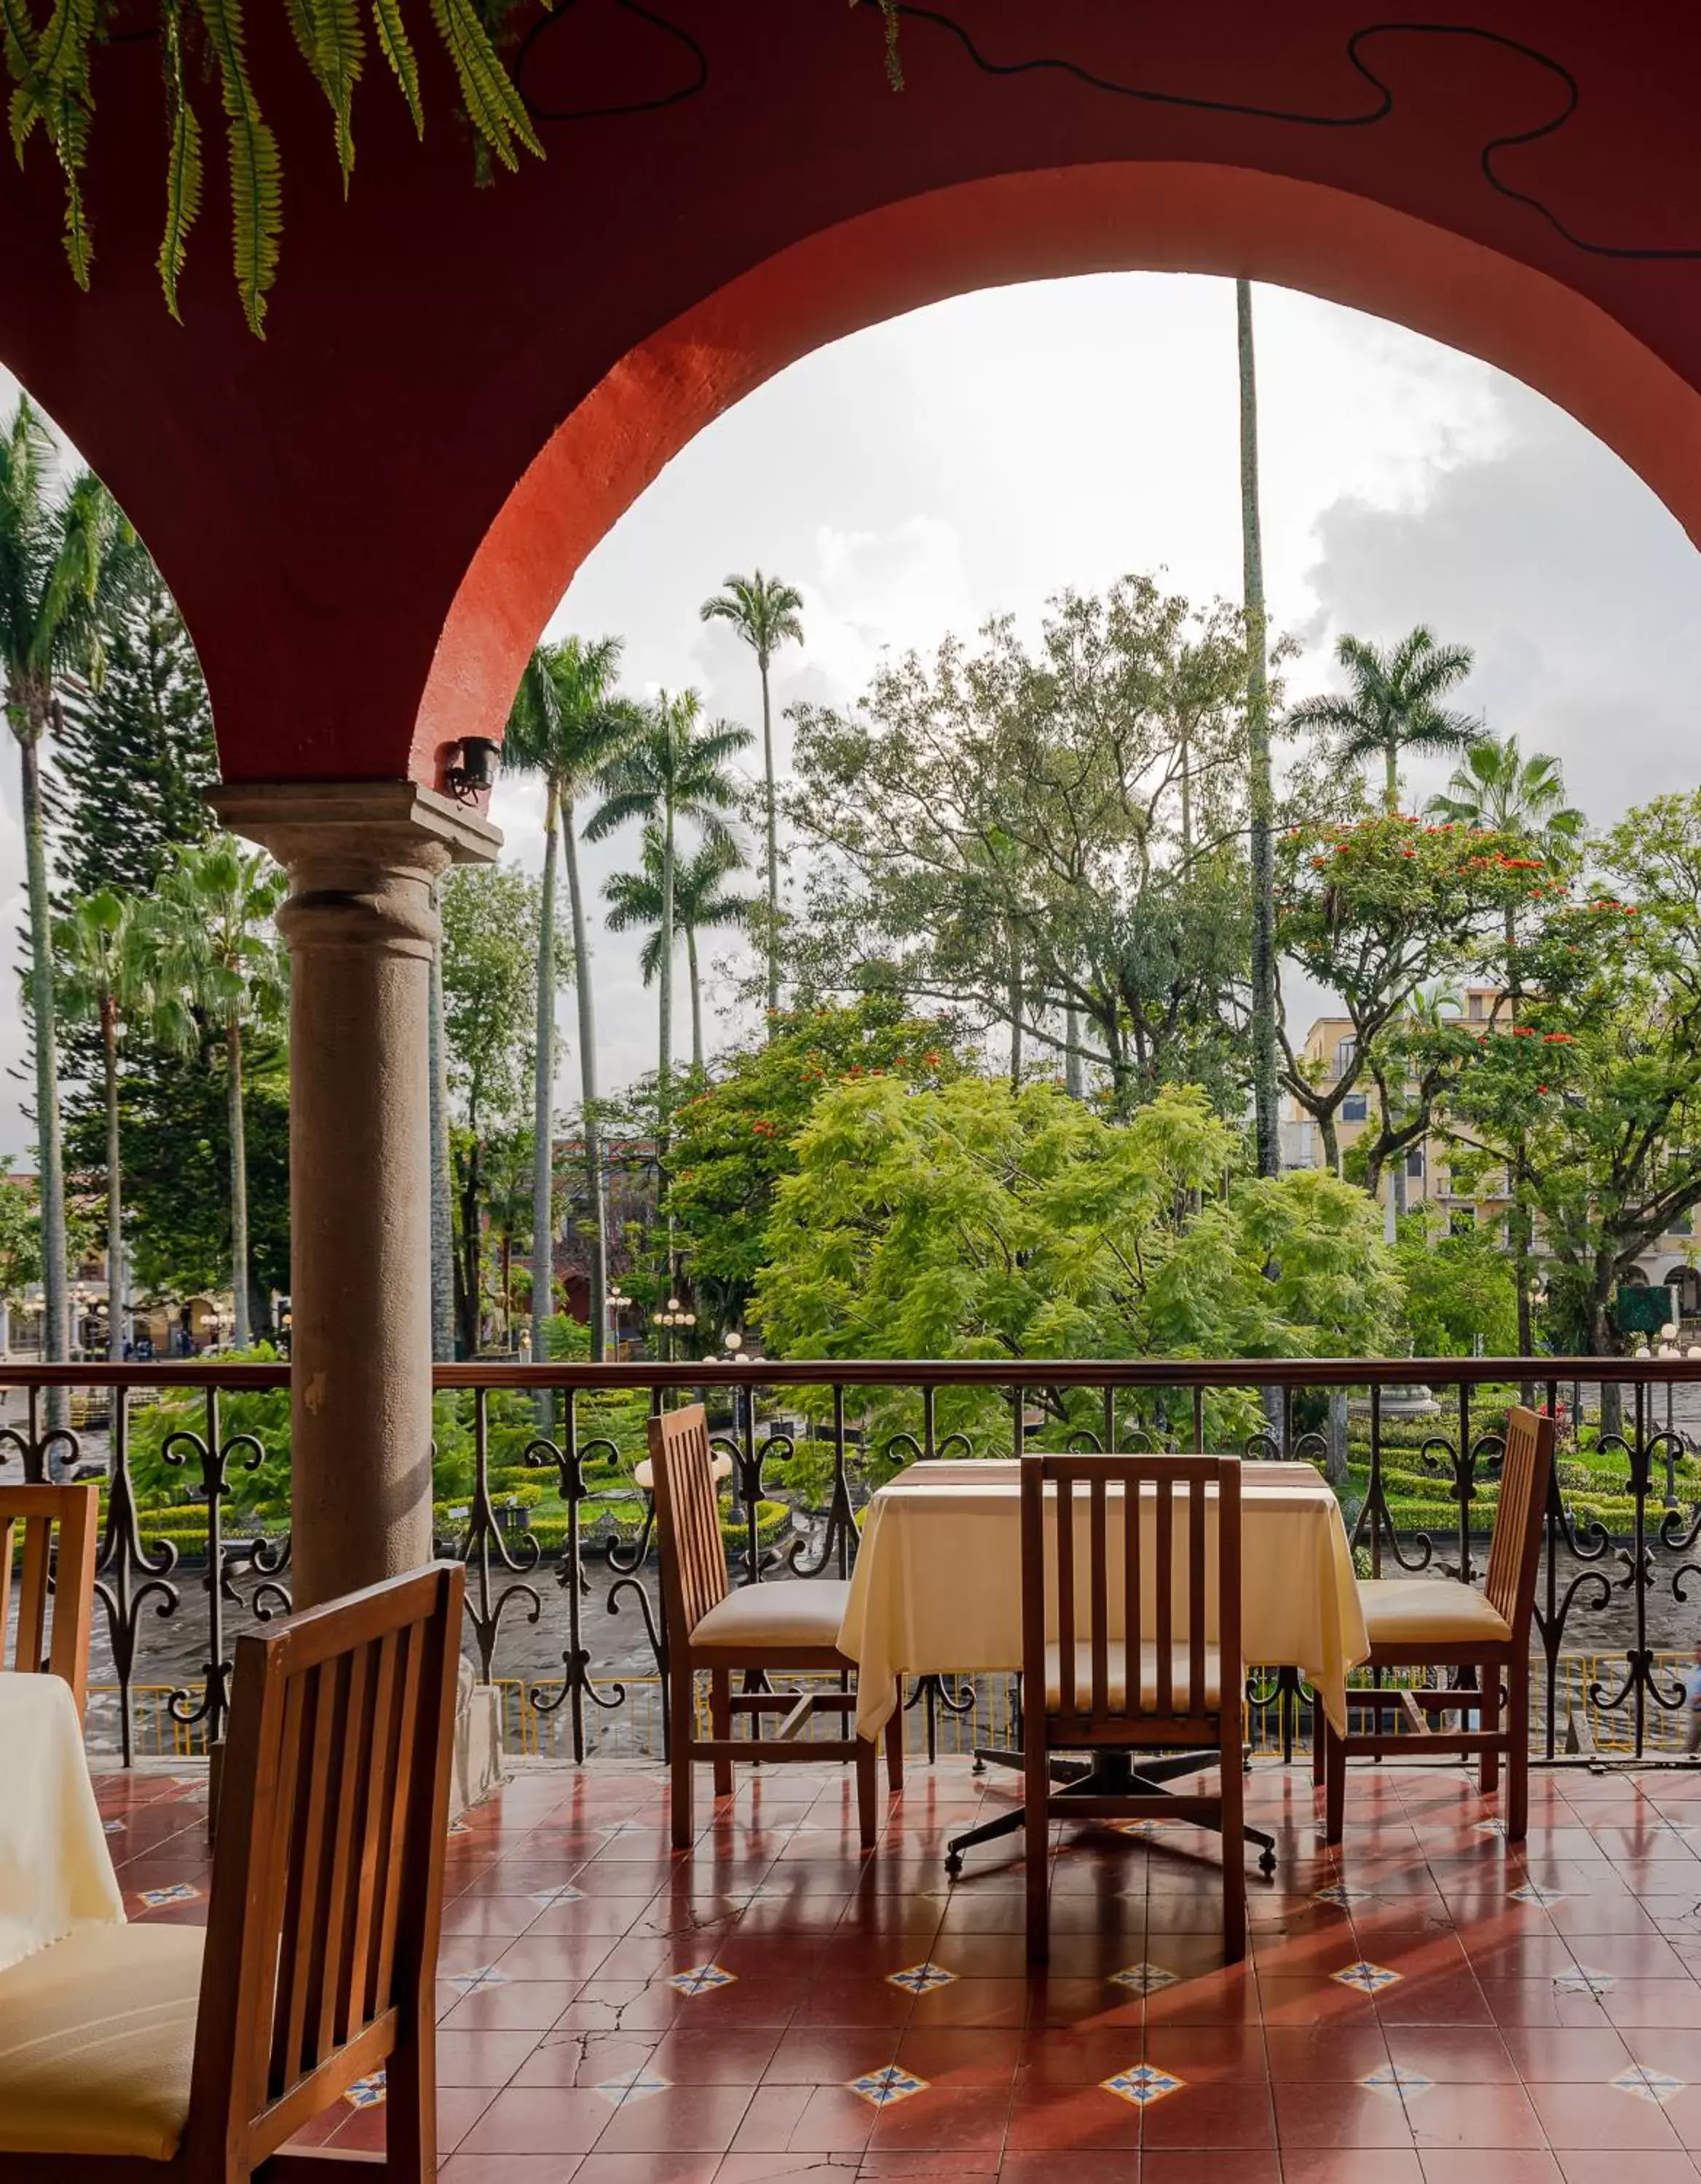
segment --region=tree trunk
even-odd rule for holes
[[[778,953],[778,916],[776,801],[776,779],[772,727],[768,658],[765,651],[757,653],[761,690],[765,775],[767,916],[767,1000],[769,1038],[773,1035],[779,995]]]
[[[106,1130],[109,1338],[109,1360],[121,1361],[124,1355],[124,1262],[116,1009],[110,994],[102,996],[101,1011]]]
[[[1191,755],[1188,740],[1184,733],[1180,746],[1180,827],[1181,849],[1184,863],[1191,861],[1192,832]]]
[[[705,1069],[699,964],[695,928],[688,924],[685,929],[692,1032],[692,1058],[694,1072],[700,1075]]]
[[[463,1357],[476,1356],[482,1341],[482,1240],[479,1217],[482,1191],[480,1146],[475,1128],[467,1149],[460,1180],[461,1232],[456,1264],[456,1304],[459,1346]]]
[[[1256,376],[1251,283],[1242,279],[1236,283],[1240,404],[1241,501],[1244,596],[1248,652],[1247,689],[1251,881],[1252,895],[1252,1030],[1255,1139],[1258,1171],[1263,1177],[1277,1177],[1280,1166],[1276,1021],[1276,957],[1274,871],[1274,820],[1269,729],[1267,626],[1261,539]]]
[[[564,799],[560,816],[572,928],[582,1098],[582,1123],[589,1212],[589,1353],[592,1362],[605,1357],[607,1315],[606,1212],[599,1117],[594,1013],[588,934],[577,858],[574,813],[571,800]]]
[[[663,845],[661,946],[659,980],[658,1150],[665,1162],[671,1120],[673,963],[675,936],[675,839],[673,808],[670,799],[665,815]]]
[[[551,778],[546,797],[545,847],[537,960],[537,1008],[533,1201],[532,1282],[533,1357],[538,1360],[545,1355],[544,1325],[554,1306],[553,1145],[555,976],[555,963],[557,787]],[[544,1390],[535,1398],[538,1424],[546,1432],[554,1422],[554,1396]]]
[[[226,1016],[227,1102],[231,1174],[231,1264],[235,1345],[239,1350],[249,1347],[252,1340],[248,1268],[248,1222],[243,1073],[243,1036],[240,1018],[232,1008]]]
[[[1068,1096],[1078,1100],[1085,1096],[1084,1071],[1079,1050],[1080,1020],[1078,1011],[1071,1005],[1065,1011],[1065,1089]]]
[[[455,1276],[449,1129],[441,942],[433,950],[430,970],[428,1040],[431,1194],[430,1216],[432,1357],[445,1362],[455,1356]],[[433,889],[432,905],[436,909],[437,894]]]
[[[50,923],[39,752],[45,722],[37,716],[20,738],[22,816],[26,861],[26,888],[31,950],[31,1003],[36,1067],[36,1100],[42,1266],[43,1313],[41,1356],[44,1362],[64,1362],[70,1350],[69,1267]],[[49,1427],[64,1427],[69,1422],[68,1390],[59,1387],[47,1390],[47,1417]]]
[[[1009,952],[1007,981],[1007,1004],[1011,1023],[1010,1075],[1012,1089],[1020,1090],[1023,1064],[1023,1010],[1024,999],[1022,962],[1018,948],[1012,942]]]
[[[1391,738],[1385,752],[1386,808],[1391,813],[1397,811],[1399,803],[1398,749],[1397,743]]]

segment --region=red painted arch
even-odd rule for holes
[[[572,411],[530,464],[482,542],[449,610],[424,689],[410,761],[415,777],[431,779],[444,745],[467,733],[499,734],[523,663],[582,560],[664,465],[708,423],[798,357],[854,331],[956,293],[1048,277],[1109,270],[1182,270],[1246,276],[1377,314],[1493,364],[1554,400],[1620,455],[1701,543],[1701,395],[1603,309],[1548,275],[1407,214],[1329,187],[1222,165],[1139,161],[1001,175],[917,195],[823,231],[767,259],[629,351]]]

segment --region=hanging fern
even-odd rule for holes
[[[424,117],[420,97],[417,64],[414,52],[401,18],[399,0],[373,0],[373,9],[380,46],[401,88],[419,136],[424,137]]]
[[[171,129],[167,179],[167,219],[158,262],[168,307],[173,317],[181,319],[177,298],[178,281],[186,254],[187,234],[200,209],[204,187],[200,126],[184,80],[181,14],[176,0],[167,0],[163,26],[168,92],[171,109]]]
[[[179,318],[179,283],[204,192],[203,130],[189,88],[199,47],[215,66],[226,125],[235,272],[242,306],[251,331],[262,337],[269,294],[276,276],[283,212],[279,144],[263,117],[247,59],[242,0],[158,0],[169,135],[165,226],[157,264],[168,310]],[[74,278],[86,289],[94,249],[81,189],[93,120],[91,55],[109,31],[107,0],[54,0],[46,22],[38,28],[29,0],[0,0],[0,42],[13,87],[7,122],[20,164],[37,128],[45,136],[61,169],[65,187],[64,246]],[[520,0],[427,0],[430,14],[457,77],[464,114],[472,130],[475,178],[489,179],[492,160],[513,171],[522,151],[544,156],[530,114],[497,50]],[[354,166],[353,103],[366,53],[363,0],[284,0],[296,44],[332,109],[334,148],[347,194]],[[417,60],[403,11],[420,0],[370,0],[376,39],[421,136],[425,131]],[[884,17],[886,71],[894,89],[902,89],[898,0],[872,0]]]

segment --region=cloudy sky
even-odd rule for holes
[[[549,633],[623,634],[628,688],[697,687],[709,711],[760,726],[754,663],[728,631],[700,624],[697,609],[728,571],[761,566],[803,591],[806,644],[781,656],[776,702],[853,699],[884,649],[926,648],[1003,610],[1033,625],[1050,594],[1149,571],[1196,599],[1238,596],[1240,576],[1233,286],[1206,277],[1118,275],[1054,282],[962,298],[852,337],[803,360],[699,436],[605,540],[567,591]],[[1281,290],[1259,290],[1258,309],[1267,582],[1272,620],[1304,647],[1288,678],[1296,694],[1328,684],[1333,641],[1342,630],[1386,641],[1420,621],[1475,650],[1479,666],[1463,699],[1503,733],[1561,757],[1573,798],[1604,822],[1633,802],[1701,777],[1692,711],[1701,667],[1701,558],[1648,489],[1579,426],[1518,382],[1397,327]],[[638,980],[635,945],[605,936],[594,950],[607,1089],[654,1065],[655,1002]],[[15,764],[7,760],[0,793],[0,922],[14,934],[22,912]],[[516,858],[541,862],[541,800],[524,783],[504,783],[494,811]],[[0,994],[0,1068],[15,1067],[23,1050],[14,987]],[[0,1152],[23,1148],[14,1078],[0,1073]],[[596,884],[635,847],[620,842],[589,853]],[[739,1028],[723,984],[711,1044]]]

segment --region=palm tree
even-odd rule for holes
[[[748,730],[723,722],[700,729],[700,699],[694,689],[673,697],[663,691],[646,710],[643,732],[604,774],[605,800],[586,827],[587,838],[600,840],[631,819],[655,827],[661,843],[659,981],[658,1139],[665,1152],[671,1112],[672,1061],[672,959],[676,922],[677,829],[681,820],[696,826],[706,843],[733,840],[726,815],[736,805],[737,793],[726,762],[754,741]]]
[[[1321,695],[1304,702],[1287,716],[1290,728],[1319,730],[1335,738],[1335,755],[1345,764],[1358,764],[1380,755],[1384,761],[1386,806],[1391,811],[1399,805],[1399,760],[1406,752],[1442,755],[1466,753],[1486,735],[1479,719],[1442,705],[1442,699],[1470,675],[1474,656],[1468,647],[1437,645],[1430,630],[1419,624],[1397,644],[1384,649],[1348,634],[1339,639],[1336,655],[1351,679],[1348,694]]]
[[[709,839],[677,862],[674,878],[674,915],[686,942],[692,1024],[693,1070],[701,1073],[705,1061],[697,935],[700,931],[749,922],[756,906],[750,899],[722,891],[724,880],[745,865],[737,844],[723,838]],[[611,906],[605,921],[611,932],[651,927],[639,961],[646,987],[660,970],[662,945],[663,894],[661,836],[653,826],[644,830],[642,872],[616,874],[609,879],[603,892]]]
[[[1583,811],[1567,804],[1560,761],[1544,753],[1522,755],[1516,737],[1482,740],[1467,751],[1444,792],[1430,800],[1427,816],[1443,823],[1486,828],[1521,837],[1550,863],[1563,868],[1575,862],[1581,852],[1587,823]],[[1510,1170],[1512,1206],[1509,1222],[1520,1355],[1530,1356],[1533,1340],[1530,1273],[1534,1228],[1522,1187],[1527,1180],[1527,1155],[1521,1131],[1513,1145]],[[1508,998],[1515,1022],[1523,998],[1518,956],[1516,912],[1509,905],[1505,914],[1504,938],[1508,970]]]
[[[801,593],[781,579],[766,577],[759,569],[748,577],[734,574],[723,579],[724,590],[704,603],[700,611],[702,621],[726,621],[756,654],[761,681],[765,782],[767,1006],[771,1020],[778,1009],[778,951],[779,922],[776,814],[776,780],[772,728],[769,670],[774,654],[784,642],[803,642]]]
[[[595,1016],[588,922],[577,854],[577,799],[605,772],[641,729],[642,709],[614,692],[623,644],[615,637],[587,643],[573,637],[533,652],[516,699],[505,742],[505,760],[510,771],[542,775],[546,785],[546,840],[544,911],[540,919],[538,956],[538,1143],[534,1176],[533,1295],[547,1298],[552,1295],[553,1264],[549,1253],[554,998],[554,864],[556,823],[559,820],[569,897],[579,1047],[583,1142],[589,1211],[589,1335],[592,1362],[605,1356],[607,1288],[605,1192],[598,1108]]]
[[[1503,738],[1485,738],[1473,744],[1454,772],[1445,791],[1430,799],[1426,814],[1438,821],[1521,835],[1550,860],[1563,864],[1576,854],[1587,827],[1584,812],[1567,804],[1560,761],[1539,751],[1525,757],[1514,736]]]
[[[1241,521],[1247,675],[1249,854],[1252,893],[1252,923],[1251,1018],[1256,1154],[1259,1175],[1271,1178],[1280,1173],[1274,838],[1268,671],[1269,645],[1262,551],[1255,354],[1251,283],[1244,279],[1236,281]]]
[[[90,472],[81,471],[61,490],[54,483],[55,445],[47,422],[22,397],[0,437],[0,670],[4,670],[6,718],[20,749],[31,965],[29,987],[36,1067],[36,1112],[42,1212],[45,1361],[64,1361],[69,1343],[67,1242],[50,911],[41,778],[41,746],[60,717],[59,685],[67,676],[100,677],[100,610],[135,543],[112,499]],[[63,1423],[64,1397],[62,1390],[50,1396],[49,1423]]]
[[[261,851],[245,851],[227,834],[178,850],[159,880],[161,983],[165,991],[220,1030],[226,1054],[231,1181],[231,1274],[237,1347],[246,1348],[252,1340],[248,1238],[248,1189],[243,1097],[243,1040],[247,1028],[276,1022],[282,1011],[285,989],[284,964],[270,923],[287,886],[285,873]]]
[[[109,1357],[123,1358],[123,1247],[119,1053],[125,1021],[150,1016],[162,1044],[183,1046],[184,1017],[158,1007],[157,952],[149,906],[137,897],[105,889],[77,903],[53,928],[57,1002],[66,1022],[97,1025],[102,1045],[106,1140]]]

